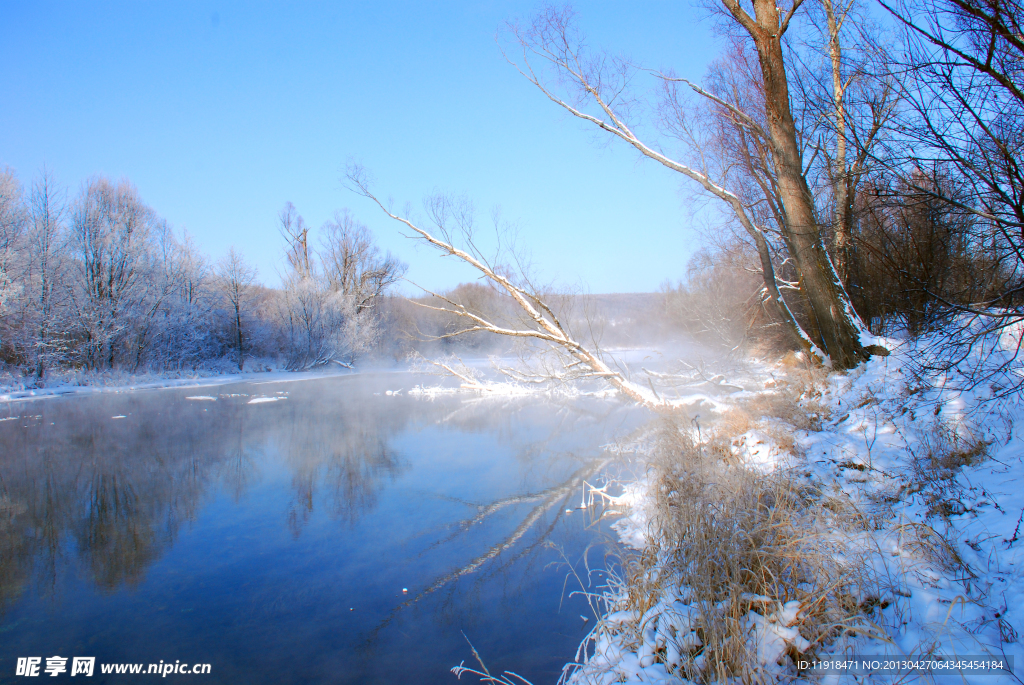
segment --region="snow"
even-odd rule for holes
[[[521,381],[493,380],[493,377],[505,378],[501,368],[514,367],[517,360],[513,358],[491,357],[486,359],[447,361],[453,364],[463,382],[456,386],[438,384],[430,385],[417,385],[405,392],[411,396],[429,399],[437,397],[467,394],[486,396],[517,397],[532,396],[566,399],[586,397],[604,399],[629,399],[622,393],[601,380],[564,379],[553,376],[545,380]],[[622,359],[636,361],[652,383],[627,382],[630,391],[650,407],[662,406],[694,412],[698,411],[721,412],[729,406],[720,397],[745,391],[744,387],[728,383],[722,375],[696,380],[676,374],[665,374],[643,368],[642,363],[649,363],[657,352],[648,348],[632,348],[615,352],[624,354]],[[418,370],[437,374],[428,366],[420,364]],[[667,386],[657,393],[652,387],[654,383]],[[669,391],[676,396],[669,397]]]
[[[287,399],[283,397],[260,397],[254,398],[248,401],[247,404],[255,404],[270,403],[285,399]]]
[[[782,464],[786,455],[778,449],[770,437],[755,428],[733,439],[733,451],[747,467],[763,473],[769,472],[779,468]]]
[[[183,376],[172,372],[143,374],[117,373],[110,372],[89,374],[85,373],[66,378],[59,378],[51,385],[44,387],[31,387],[22,383],[13,383],[8,380],[0,388],[0,402],[26,401],[72,395],[127,392],[145,389],[198,388],[209,388],[236,383],[249,382],[256,385],[317,379],[327,377],[351,375],[353,370],[332,368],[301,372],[283,371],[258,371],[209,375]],[[216,399],[211,396],[197,395],[186,398],[191,400]]]
[[[522,396],[541,393],[541,390],[512,383],[497,383],[483,382],[477,385],[464,384],[457,387],[435,386],[426,386],[418,385],[408,390],[407,394],[414,397],[431,398],[453,395],[468,394],[482,394],[494,396]],[[394,394],[393,390],[388,394]]]
[[[872,629],[813,647],[800,631],[800,604],[750,596],[750,610],[738,618],[764,681],[800,681],[818,678],[797,672],[788,657],[794,651],[823,658],[832,655],[1009,655],[1024,660],[1024,465],[1024,411],[1019,392],[1007,394],[1006,389],[1020,383],[1019,369],[987,383],[972,383],[970,375],[979,363],[996,363],[1017,353],[1023,324],[981,347],[990,358],[965,360],[964,369],[928,374],[920,370],[935,361],[929,341],[870,340],[893,351],[889,357],[875,357],[851,372],[831,374],[812,400],[824,408],[822,422],[815,430],[796,430],[777,420],[763,420],[731,439],[731,451],[739,465],[763,474],[787,468],[801,473],[810,486],[844,500],[874,522],[873,528],[853,535],[838,528],[829,532],[842,547],[835,553],[851,564],[863,564],[882,591],[876,598],[863,589],[858,599],[879,602]],[[679,683],[678,666],[701,644],[687,587],[669,587],[643,615],[618,610],[603,617],[590,634],[589,656],[569,679],[577,683]],[[780,364],[752,359],[726,376],[695,368],[689,374],[647,371],[651,396],[687,411],[707,427],[739,401],[779,393],[777,380],[789,372]],[[87,378],[92,385],[59,384],[51,388],[6,387],[0,401],[14,402],[77,393],[123,392],[142,388],[209,387],[239,382],[276,383],[352,372],[262,372],[194,378],[164,376]],[[590,485],[589,496],[629,513],[612,527],[624,545],[643,551],[656,524],[650,481],[643,478],[625,484],[620,495]],[[617,397],[608,387],[569,383],[543,386],[482,380],[457,387],[423,386],[385,391],[386,396],[408,395],[426,399],[459,393],[493,396]],[[934,680],[994,684],[1015,682],[1010,675],[935,675]],[[639,442],[608,447],[608,451],[643,455],[649,446]],[[248,398],[248,404],[274,403],[288,397],[280,392]],[[218,401],[216,394],[188,395],[190,401]],[[778,444],[779,430],[792,434],[791,447]],[[828,676],[827,682],[853,682],[852,676]],[[622,597],[610,596],[613,608]]]
[[[966,359],[962,368],[930,376],[919,370],[937,360],[925,358],[933,348],[926,339],[915,344],[891,339],[872,339],[894,352],[886,358],[876,357],[851,372],[830,374],[816,402],[825,407],[826,420],[819,430],[793,430],[794,449],[787,451],[774,442],[763,422],[732,440],[733,453],[746,467],[763,473],[785,467],[803,474],[823,492],[842,497],[875,522],[872,529],[853,535],[838,528],[827,532],[843,545],[837,554],[851,564],[862,563],[882,591],[870,630],[851,633],[829,644],[812,646],[799,631],[800,603],[751,600],[751,609],[740,621],[763,681],[816,681],[823,677],[798,672],[786,653],[828,655],[973,656],[1014,656],[1018,671],[1024,663],[1024,521],[1024,411],[1019,392],[1000,402],[1006,383],[1020,382],[1019,375],[979,385],[972,369],[980,362],[999,364],[1000,358]],[[687,682],[676,669],[701,640],[690,628],[693,612],[684,587],[664,589],[657,604],[640,616],[626,610],[607,614],[589,635],[589,654],[568,680],[574,683],[636,683]],[[657,527],[650,482],[642,478],[627,485],[621,497],[604,499],[629,511],[613,528],[624,545],[643,551]],[[1021,682],[1012,674],[936,673],[921,680],[995,684]],[[763,393],[775,392],[763,379],[786,375],[781,366],[753,361],[749,376],[762,378]],[[713,396],[702,422],[713,423],[716,412],[750,391]],[[997,342],[1008,357],[1019,347],[1020,327]],[[610,589],[610,607],[624,606],[624,588]],[[828,675],[823,682],[861,682],[852,675]],[[631,446],[642,459],[643,444]],[[861,601],[872,598],[862,589]],[[952,459],[953,469],[941,466]]]

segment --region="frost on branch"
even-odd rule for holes
[[[514,302],[518,317],[507,322],[468,307],[449,297],[424,289],[439,304],[417,303],[421,306],[449,315],[462,322],[463,326],[446,335],[453,336],[481,332],[487,332],[541,344],[558,356],[563,374],[568,373],[577,378],[596,378],[605,380],[619,392],[642,405],[657,410],[667,410],[672,406],[653,391],[633,383],[621,372],[613,369],[603,358],[600,351],[593,351],[582,344],[549,304],[549,297],[535,286],[528,274],[524,258],[512,248],[501,246],[503,234],[499,228],[499,245],[493,256],[486,255],[478,245],[472,207],[469,203],[444,196],[435,196],[425,201],[425,208],[432,226],[429,231],[409,218],[395,213],[371,192],[366,171],[358,166],[348,169],[347,179],[351,189],[376,203],[389,217],[403,224],[413,232],[413,236],[427,243],[445,255],[455,257],[478,271]],[[501,262],[502,256],[508,256],[509,263]]]

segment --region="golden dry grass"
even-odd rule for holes
[[[733,465],[707,449],[747,425],[749,414],[742,411],[715,425],[703,445],[692,437],[692,432],[672,419],[662,419],[653,474],[657,516],[651,526],[659,532],[648,548],[626,565],[627,608],[641,616],[656,604],[668,586],[686,587],[698,616],[696,632],[702,644],[686,652],[679,674],[702,683],[739,677],[744,682],[758,682],[761,677],[746,631],[748,611],[768,617],[788,602],[799,601],[800,609],[793,624],[811,644],[810,651],[856,621],[866,608],[854,598],[853,588],[865,582],[838,560],[835,547],[817,519],[816,494],[796,485],[785,471],[764,475]]]

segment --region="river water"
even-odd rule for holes
[[[210,663],[207,675],[168,675],[169,681],[213,683],[455,683],[449,668],[463,661],[475,665],[467,636],[493,671],[512,670],[537,684],[554,682],[595,619],[559,560],[579,561],[589,545],[591,565],[601,566],[605,524],[579,507],[582,485],[608,457],[600,447],[632,430],[642,418],[636,410],[614,401],[410,396],[407,390],[422,379],[399,373],[76,396],[0,405],[0,682],[26,682],[15,674],[18,657],[42,657],[40,675],[50,656],[66,657],[68,679],[73,657],[96,657],[94,682],[131,682],[155,677],[102,674],[102,663]]]

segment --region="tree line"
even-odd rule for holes
[[[42,381],[48,372],[72,369],[145,371],[244,370],[247,360],[296,370],[331,364],[349,365],[359,356],[382,348],[389,319],[388,288],[404,274],[404,264],[377,247],[369,230],[343,211],[320,228],[318,240],[289,203],[279,216],[286,247],[289,266],[281,288],[267,288],[258,281],[257,270],[234,248],[216,262],[201,253],[188,233],[174,231],[141,197],[131,182],[96,178],[87,181],[73,198],[44,170],[25,188],[13,170],[0,169],[0,363],[30,381]]]

